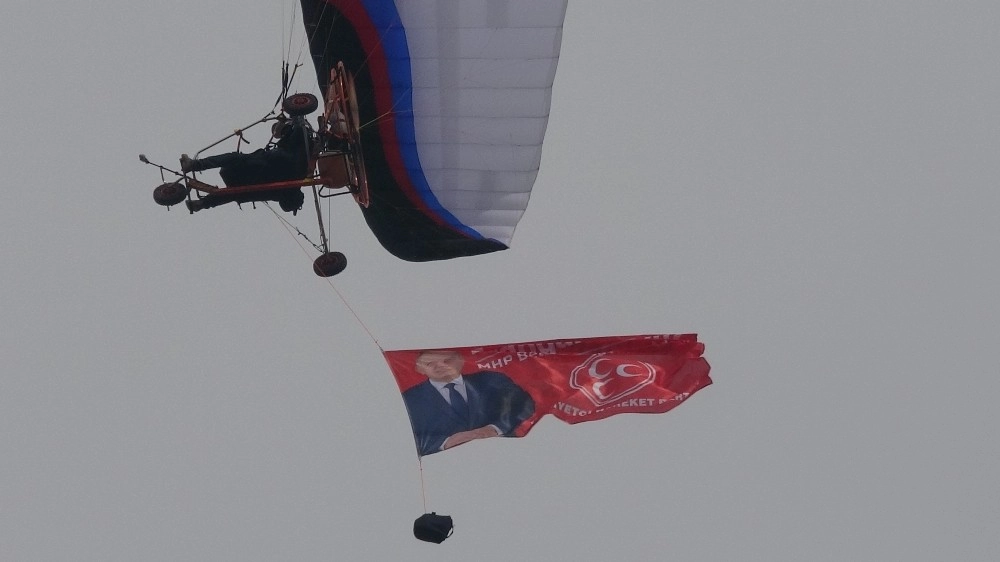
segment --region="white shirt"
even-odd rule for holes
[[[441,394],[447,403],[451,405],[450,392],[447,386],[448,384],[455,383],[454,387],[464,399],[468,402],[468,396],[463,377],[461,375],[450,381],[444,382],[440,382],[431,380],[429,381]]]

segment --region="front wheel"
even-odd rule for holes
[[[154,189],[153,194],[153,199],[157,204],[168,207],[182,202],[187,196],[189,189],[179,181],[175,182],[162,184]]]
[[[302,116],[307,115],[315,111],[319,106],[317,97],[309,93],[296,93],[284,99],[282,103],[282,109],[291,116]]]
[[[347,264],[345,255],[340,252],[329,252],[323,254],[314,260],[313,267],[314,273],[321,277],[331,277],[341,272],[345,269]]]

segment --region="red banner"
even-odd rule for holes
[[[710,367],[702,356],[704,347],[694,334],[621,336],[529,342],[474,347],[389,351],[383,353],[399,385],[411,422],[419,456],[424,456],[483,437],[523,437],[541,417],[550,414],[571,424],[602,419],[619,413],[664,413],[712,382],[708,375]]]

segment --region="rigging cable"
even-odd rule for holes
[[[327,277],[325,279],[347,309],[354,317],[365,332],[383,354],[385,350],[366,324],[333,282],[331,278]],[[279,220],[286,231],[295,241],[306,257],[311,263],[312,259],[307,249],[304,247],[296,234],[292,232],[293,227],[297,231],[300,236],[309,240],[303,233],[293,226],[285,219],[279,215],[268,202],[264,202],[266,206]],[[309,242],[315,247],[317,246],[310,241]]]

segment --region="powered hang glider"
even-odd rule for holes
[[[309,172],[306,178],[216,187],[195,178],[183,165],[180,173],[154,163],[161,171],[181,177],[158,187],[153,199],[166,207],[186,200],[190,212],[228,202],[278,201],[284,211],[297,212],[303,203],[302,187],[312,187],[322,242],[314,245],[320,253],[313,270],[323,277],[341,272],[347,264],[342,253],[329,251],[319,199],[351,192],[362,210],[366,222],[385,249],[403,260],[418,262],[471,256],[506,249],[526,207],[539,167],[567,0],[301,0],[302,17],[320,89],[325,98],[315,131],[303,118],[320,106],[310,94],[287,95],[288,83],[284,84],[281,115],[264,117],[298,125],[310,137]]]

